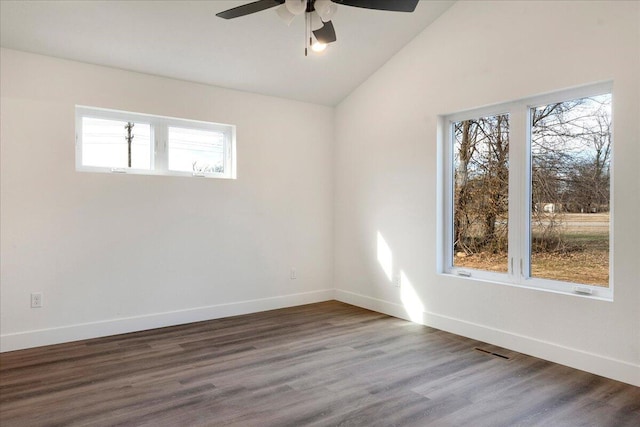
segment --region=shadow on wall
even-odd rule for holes
[[[423,313],[425,309],[424,305],[419,297],[412,284],[403,270],[399,268],[398,282],[393,283],[393,255],[390,247],[379,230],[377,233],[377,259],[389,283],[399,287],[400,300],[410,320],[417,323],[423,324]]]

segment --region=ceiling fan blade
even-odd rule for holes
[[[409,12],[413,12],[418,4],[419,0],[331,0],[335,3],[347,6],[388,11]]]
[[[337,41],[335,30],[333,25],[331,21],[327,21],[320,29],[313,31],[313,33],[317,40],[321,43],[328,44]]]
[[[216,16],[226,19],[230,19],[239,17],[251,14],[277,6],[283,4],[286,0],[260,0],[254,2],[236,7],[216,14]]]

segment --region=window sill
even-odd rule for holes
[[[137,175],[160,176],[180,177],[203,178],[226,179],[232,180],[237,178],[236,177],[223,174],[213,173],[206,173],[202,174],[198,173],[176,171],[164,170],[145,170],[137,169],[90,167],[77,167],[75,171],[86,173],[100,173],[122,175]]]
[[[461,275],[454,271],[450,272],[442,272],[438,275],[449,278],[455,278],[463,280],[470,280],[487,284],[513,287],[514,288],[546,292],[583,298],[594,300],[609,302],[614,302],[612,287],[606,288],[595,286],[574,284],[538,279],[525,279],[525,283],[515,283],[497,278],[482,277],[475,274],[472,270],[471,275]],[[586,294],[574,291],[573,286],[586,287],[592,290],[593,294]],[[463,270],[467,272],[470,270]]]

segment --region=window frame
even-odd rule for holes
[[[453,212],[455,171],[454,164],[454,150],[455,144],[454,123],[484,117],[502,115],[509,115],[509,188],[508,215],[509,221],[512,210],[512,202],[511,191],[512,185],[511,160],[511,149],[512,115],[509,110],[510,103],[470,110],[446,116],[445,121],[446,125],[445,132],[445,158],[443,163],[444,173],[444,228],[444,249],[443,256],[445,272],[463,277],[473,277],[477,279],[495,282],[508,282],[508,275],[513,271],[509,264],[507,273],[456,267],[453,262],[453,223],[454,219]],[[508,247],[510,251],[512,243],[512,227],[508,226]]]
[[[440,137],[441,153],[439,161],[441,166],[440,178],[443,204],[438,221],[442,231],[438,251],[440,252],[438,269],[441,274],[480,281],[558,293],[576,295],[599,300],[613,301],[614,289],[614,261],[613,257],[614,239],[614,212],[615,140],[613,83],[610,81],[558,91],[551,93],[446,115],[440,117]],[[537,106],[594,96],[610,94],[612,99],[611,130],[612,147],[610,161],[609,274],[609,282],[607,287],[531,277],[531,169],[532,165],[531,118],[531,110]],[[509,114],[509,152],[508,165],[509,169],[508,212],[508,271],[504,273],[453,266],[453,246],[454,154],[455,140],[453,124],[460,121],[480,118],[499,114]]]
[[[85,106],[75,105],[76,132],[75,155],[76,171],[86,172],[173,176],[236,179],[236,127],[232,125],[139,113]],[[82,164],[83,145],[82,138],[83,134],[82,124],[83,118],[90,118],[125,121],[149,124],[151,128],[150,169],[123,168],[111,167],[89,166]],[[200,173],[172,170],[168,169],[169,157],[169,150],[168,131],[169,127],[210,131],[217,132],[223,134],[223,144],[224,172],[208,172]]]

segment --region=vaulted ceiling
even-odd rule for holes
[[[235,19],[227,20],[216,17],[216,13],[251,1],[4,1],[0,2],[0,43],[3,47],[179,79],[326,105],[336,105],[407,43],[448,9],[455,1],[420,1],[414,13],[388,12],[338,5],[336,15],[332,18],[338,39],[321,54],[304,55],[305,34],[304,19],[299,15],[289,27],[276,15],[275,8]]]

